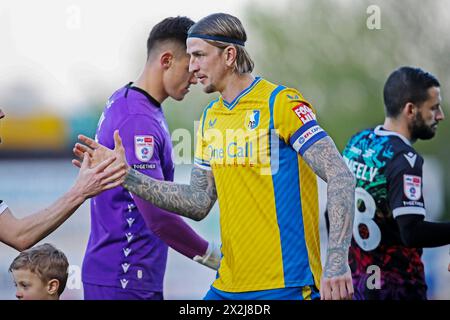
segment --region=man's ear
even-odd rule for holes
[[[228,67],[232,67],[236,64],[237,56],[237,51],[236,47],[229,45],[231,46],[226,47],[223,52],[225,58],[226,64]]]
[[[163,68],[166,69],[170,68],[171,64],[172,65],[174,57],[174,54],[170,51],[164,51],[160,56],[160,63]]]
[[[410,102],[409,102],[407,103],[406,103],[404,108],[403,109],[402,113],[408,118],[415,118],[416,114],[418,110],[416,105]]]
[[[48,283],[47,286],[47,291],[50,295],[54,296],[58,295],[59,286],[60,286],[59,280],[55,279],[51,279]]]

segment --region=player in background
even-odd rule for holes
[[[222,257],[217,277],[204,299],[315,299],[319,297],[318,287],[323,299],[349,299],[353,293],[350,269],[347,262],[353,221],[354,179],[331,139],[316,121],[315,111],[297,90],[277,85],[251,74],[254,64],[245,48],[246,33],[239,19],[227,14],[219,13],[205,17],[190,28],[187,43],[187,51],[190,56],[190,70],[204,87],[205,93],[220,92],[220,97],[209,104],[201,116],[195,162],[190,184],[186,185],[153,179],[130,167],[124,187],[157,206],[195,220],[202,220],[219,198],[222,245]],[[325,268],[322,276],[319,244],[317,183],[315,173],[328,183],[328,203],[332,226]],[[80,140],[88,146],[79,146],[79,151],[87,151],[95,159],[101,159],[113,151],[82,135]],[[116,131],[114,153],[124,161],[120,138]],[[112,142],[105,145],[112,149]]]
[[[220,253],[219,248],[201,238],[181,217],[160,209],[120,187],[109,191],[94,198],[91,204],[91,230],[82,268],[82,277],[85,300],[122,299],[147,299],[158,300],[163,299],[163,282],[167,261],[168,245],[184,255],[214,269],[218,268]],[[147,41],[147,60],[142,73],[134,83],[130,83],[119,89],[110,97],[98,124],[96,138],[98,142],[110,148],[114,147],[113,134],[115,130],[119,130],[122,136],[127,161],[134,170],[147,177],[158,180],[172,181],[174,176],[171,139],[161,103],[170,97],[180,102],[189,91],[190,85],[198,82],[189,70],[189,57],[186,53],[186,42],[187,32],[194,22],[186,17],[174,17],[165,19],[153,27]]]
[[[12,273],[16,290],[16,297],[20,300],[58,300],[63,292],[67,283],[69,263],[64,253],[50,244],[46,243],[26,250],[22,252],[14,259],[8,270]]]
[[[85,200],[101,192],[118,186],[123,182],[126,168],[122,165],[111,165],[115,159],[113,155],[90,169],[89,157],[85,157],[77,178],[72,188],[50,206],[26,217],[19,219],[14,216],[11,210],[4,201],[0,200],[0,241],[14,248],[20,252],[32,246],[52,232],[71,216]],[[0,120],[6,116],[0,108]]]
[[[349,141],[343,153],[344,159],[357,180],[355,217],[352,242],[349,259],[353,277],[356,299],[426,299],[427,286],[425,282],[424,267],[421,258],[423,247],[435,247],[450,244],[450,223],[437,223],[425,221],[426,211],[423,195],[423,178],[422,173],[423,159],[411,145],[419,139],[426,140],[434,137],[439,122],[445,118],[441,105],[440,84],[434,76],[418,68],[402,67],[393,72],[388,78],[384,87],[384,100],[386,117],[383,125],[357,133]]]

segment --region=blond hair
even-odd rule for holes
[[[189,30],[189,35],[196,35],[201,38],[204,36],[209,36],[212,38],[216,37],[217,40],[212,40],[205,37],[204,40],[210,44],[221,49],[223,49],[231,45],[235,46],[237,52],[236,59],[236,69],[240,74],[253,72],[254,63],[243,45],[247,39],[246,33],[240,20],[237,18],[231,15],[223,13],[215,13],[217,14],[212,14],[202,19],[193,25]]]

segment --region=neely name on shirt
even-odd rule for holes
[[[348,167],[354,174],[357,179],[361,179],[361,180],[373,182],[374,179],[378,171],[378,168],[371,167],[357,161],[351,160],[347,158],[344,155],[344,160]]]

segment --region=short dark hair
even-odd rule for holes
[[[186,43],[187,35],[189,29],[194,23],[194,21],[187,17],[183,16],[178,16],[176,17],[170,17],[166,18],[154,26],[151,31],[147,40],[147,58],[148,58],[152,50],[160,43],[168,40],[177,42],[182,46],[186,47]]]
[[[69,263],[64,253],[53,246],[53,245],[47,243],[29,249],[22,252],[14,259],[9,268],[9,272],[16,270],[29,270],[37,275],[43,282],[47,282],[53,279],[57,279],[59,282],[58,295],[61,295],[65,288],[68,277],[68,271]]]
[[[410,102],[415,104],[419,104],[425,101],[429,98],[428,93],[428,89],[432,87],[440,87],[440,83],[435,76],[419,68],[405,66],[397,69],[390,74],[384,86],[384,91],[383,91],[386,116],[393,118],[397,117],[401,112],[406,103]]]

